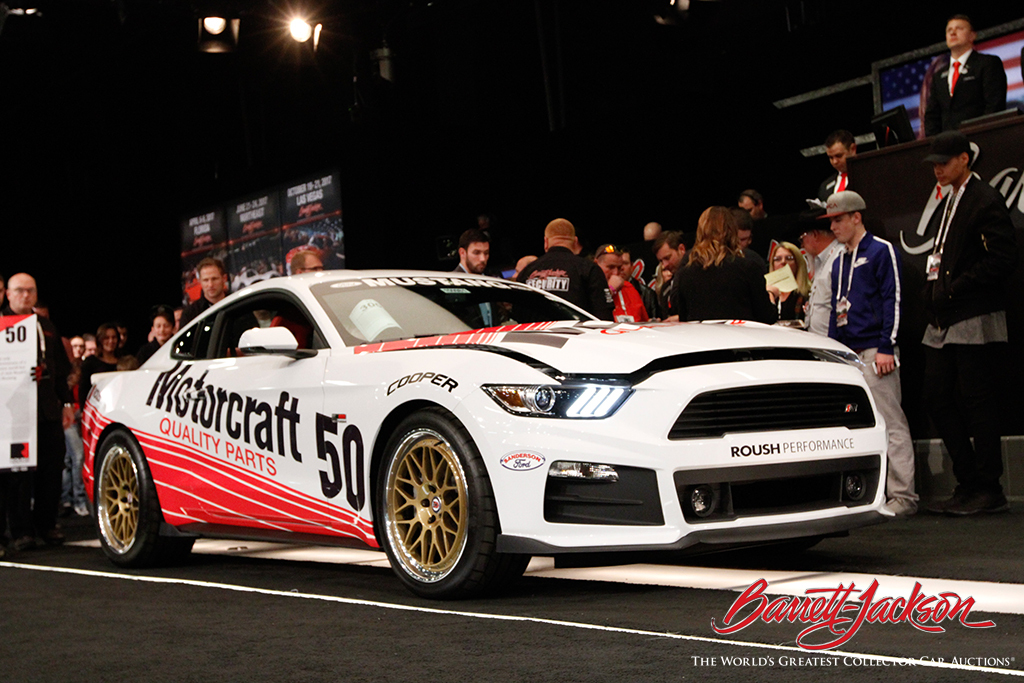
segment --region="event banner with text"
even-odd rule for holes
[[[212,206],[181,220],[182,299],[184,304],[197,300],[202,294],[196,267],[205,257],[221,258],[228,271],[230,291],[234,292],[256,282],[290,274],[291,257],[302,251],[314,251],[319,255],[326,269],[345,268],[344,236],[338,171],[331,171],[296,180],[280,187],[244,196],[220,206]]]
[[[34,372],[38,350],[37,324],[35,315],[21,316],[0,316],[0,471],[35,468],[37,462],[36,443],[36,433],[37,391]]]

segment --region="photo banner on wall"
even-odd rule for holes
[[[290,274],[289,264],[293,255],[303,251],[314,251],[319,255],[326,269],[345,268],[344,236],[338,171],[318,173],[289,183],[284,186],[244,196],[227,204],[184,218],[181,223],[182,292],[184,305],[197,300],[202,292],[195,267],[203,258],[214,257],[223,260],[228,271],[230,291],[234,292],[254,282]]]
[[[181,258],[182,270],[181,277],[183,296],[182,301],[185,306],[202,296],[196,266],[204,258],[211,257],[225,260],[227,253],[227,233],[222,209],[216,208],[185,218],[181,224],[182,245]]]
[[[302,251],[315,251],[320,257],[326,270],[345,268],[344,236],[339,185],[337,171],[316,176],[287,185],[282,195],[283,243],[286,272],[290,274],[290,264],[293,256]]]
[[[243,198],[229,206],[227,211],[228,231],[228,263],[230,291],[234,292],[252,283],[284,275],[284,268],[278,191],[272,191]]]

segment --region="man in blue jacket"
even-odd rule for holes
[[[832,232],[845,248],[834,262],[832,269],[832,310],[829,327],[829,336],[847,345],[857,353],[864,365],[863,371],[877,408],[887,426],[888,454],[888,471],[886,485],[887,509],[899,516],[910,516],[918,510],[914,481],[914,451],[907,421],[901,406],[901,388],[896,341],[901,316],[901,262],[892,244],[867,232],[862,219],[866,204],[858,193],[849,190],[831,194],[827,202],[825,218],[830,219]]]

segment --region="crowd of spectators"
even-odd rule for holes
[[[747,320],[798,327],[843,341],[864,360],[864,373],[889,430],[888,508],[895,515],[911,515],[918,509],[909,431],[900,404],[898,333],[903,269],[893,245],[867,231],[862,218],[867,204],[851,187],[846,164],[858,151],[852,133],[838,129],[823,142],[833,172],[816,191],[812,209],[796,220],[767,214],[764,197],[755,189],[742,190],[733,207],[708,206],[691,232],[666,231],[655,221],[643,226],[641,242],[602,245],[592,252],[585,251],[573,224],[562,217],[550,221],[544,229],[542,254],[521,256],[507,276],[567,300],[599,318],[622,323],[657,321]],[[953,498],[931,506],[933,511],[951,514],[1000,511],[1007,507],[997,480],[1001,472],[994,393],[979,386],[976,378],[994,376],[985,346],[1007,341],[1001,287],[1017,259],[1008,214],[985,183],[969,183],[972,152],[964,135],[948,130],[969,115],[1000,108],[997,73],[991,58],[973,54],[974,31],[967,16],[955,15],[946,26],[953,67],[935,75],[926,118],[928,135],[935,135],[929,160],[940,185],[950,184],[955,192],[940,206],[941,230],[928,266],[930,326],[924,342],[930,349],[927,383],[933,387],[931,405],[953,459],[959,485]],[[38,314],[40,321],[38,467],[34,473],[0,472],[0,538],[8,525],[15,550],[63,541],[56,513],[89,515],[82,479],[81,409],[95,373],[131,370],[146,362],[180,328],[229,294],[228,273],[222,261],[207,257],[195,268],[202,294],[186,308],[155,306],[147,339],[132,355],[125,326],[113,320],[69,339],[59,336],[29,274],[12,275],[7,291],[0,276],[0,315]],[[495,252],[511,265],[508,241],[496,242],[490,215],[460,236],[456,272],[497,274],[489,262]],[[312,249],[296,255],[290,263],[293,274],[324,270],[323,256]],[[947,240],[960,261],[942,251]],[[967,396],[967,408],[954,397]]]
[[[53,545],[64,543],[64,536],[57,521],[58,516],[76,515],[84,517],[90,514],[82,473],[84,455],[81,428],[82,407],[91,387],[92,376],[96,373],[136,369],[177,331],[181,310],[166,306],[155,306],[151,312],[151,327],[147,341],[135,354],[130,353],[127,326],[117,321],[103,322],[94,333],[88,332],[64,338],[51,321],[49,308],[39,298],[35,279],[27,273],[12,275],[8,283],[0,274],[0,316],[37,314],[39,347],[33,375],[38,386],[36,471],[0,471],[0,557],[5,556],[8,546],[20,552],[42,543]]]

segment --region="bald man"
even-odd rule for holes
[[[74,420],[73,398],[66,380],[71,368],[58,331],[48,319],[38,316],[37,390],[37,464],[35,472],[9,472],[0,477],[0,485],[6,486],[8,517],[14,548],[20,551],[35,547],[37,536],[48,544],[60,544],[65,540],[57,524],[65,451],[64,431]],[[25,272],[11,277],[7,283],[7,304],[0,312],[4,316],[31,316],[38,301],[37,281]]]
[[[597,265],[576,255],[579,250],[579,244],[573,224],[567,220],[559,218],[552,221],[546,226],[544,236],[544,254],[521,271],[517,277],[518,281],[554,294],[587,311],[596,317],[606,320],[613,320],[614,302],[604,274]]]

